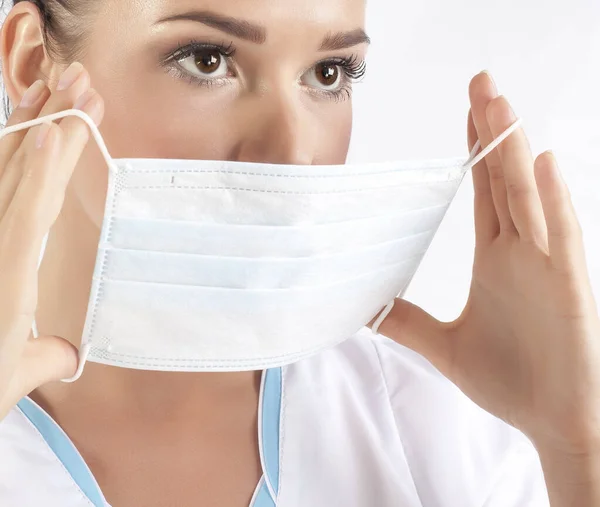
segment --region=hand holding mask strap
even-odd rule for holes
[[[469,158],[462,167],[468,170],[477,164],[503,141],[522,124],[522,118],[517,118],[517,120],[501,134],[488,145],[482,152],[475,156],[481,145],[480,141],[478,140],[470,153]],[[382,323],[389,314],[394,306],[395,299],[385,306],[373,324],[371,330],[374,335],[379,335],[378,329]]]
[[[13,125],[0,130],[0,139],[9,134],[41,124],[46,123],[69,116],[76,116],[83,120],[89,127],[93,136],[97,143],[103,156],[105,159],[110,170],[115,170],[116,166],[113,162],[113,160],[109,153],[101,134],[97,126],[91,117],[86,113],[77,109],[70,109],[43,116],[24,122]]]
[[[89,127],[93,136],[97,143],[103,156],[106,161],[110,171],[116,171],[116,167],[97,126],[90,116],[86,113],[80,110],[74,109],[70,109],[56,113],[47,115],[31,120],[10,126],[4,129],[0,130],[0,139],[9,134],[41,124],[46,123],[69,116],[76,116],[83,120]],[[79,350],[79,359],[77,371],[73,377],[69,379],[63,379],[62,382],[73,382],[81,376],[86,360],[91,348],[91,344],[83,344]],[[45,251],[47,234],[43,244],[38,265],[38,270]],[[38,332],[35,320],[32,324],[32,331],[34,338],[38,338]]]
[[[260,353],[263,356],[256,358],[252,356],[252,359],[233,357],[229,350],[223,350],[215,345],[214,356],[207,359],[199,356],[184,361],[186,365],[182,366],[182,361],[180,356],[175,355],[170,351],[160,350],[149,352],[143,348],[142,344],[147,342],[140,339],[137,353],[139,357],[135,357],[135,365],[132,358],[119,352],[110,351],[107,349],[99,349],[96,355],[97,347],[91,348],[84,343],[80,348],[79,353],[80,362],[76,373],[73,378],[64,381],[73,381],[77,379],[81,373],[86,360],[89,354],[90,359],[107,364],[114,364],[118,366],[125,364],[131,366],[140,367],[140,358],[144,366],[149,367],[149,369],[166,368],[174,371],[206,371],[207,369],[211,371],[224,369],[228,370],[242,367],[247,369],[249,363],[262,365],[265,364],[265,352],[260,349],[260,342],[258,345],[259,350],[249,350],[252,354],[256,355]],[[98,130],[95,125],[87,115],[78,110],[67,110],[53,115],[49,115],[35,120],[11,127],[0,134],[6,134],[10,132],[69,115],[77,116],[84,120],[89,125],[93,135],[94,135],[110,169],[110,175],[114,176],[121,171],[110,157]],[[467,162],[461,166],[464,168],[474,165],[488,153],[518,126],[518,121],[491,144],[479,156],[474,158],[474,156],[481,144],[477,142]],[[349,284],[350,289],[355,291],[352,301],[349,302],[348,306],[354,305],[357,309],[365,303],[360,301],[360,294],[364,292],[364,288],[359,288],[359,282],[354,280],[363,280],[363,276],[356,279],[352,279],[353,284]],[[449,187],[448,191],[452,194],[452,189],[455,182],[461,177],[458,173],[456,164],[452,163],[446,169]],[[263,328],[261,322],[256,323],[252,321],[248,322],[244,321],[246,327],[244,333],[248,329],[256,331],[258,337],[269,334],[268,326]],[[179,334],[181,347],[185,346],[187,351],[191,345],[187,339],[189,332],[185,325],[177,327],[179,323],[173,322]],[[349,328],[342,323],[345,315],[341,312],[341,308],[338,308],[338,315],[333,317],[330,314],[327,318],[334,321],[337,319],[337,327]],[[121,332],[124,336],[130,326],[136,326],[141,323],[134,320],[123,319]],[[374,333],[377,334],[377,330],[382,320],[387,316],[393,305],[392,301],[386,308],[383,314],[379,316],[378,320],[373,328]],[[120,306],[124,301],[118,299],[112,304],[113,314],[109,313],[113,319],[119,319],[118,314]],[[210,324],[222,332],[223,330],[223,323],[218,318],[214,319],[210,311],[206,318],[213,319]],[[196,295],[197,301],[201,302],[205,300],[208,290],[199,287]],[[267,356],[268,364],[272,364],[273,360],[280,363],[283,361],[281,353],[278,355]],[[288,359],[292,359],[300,352],[293,347],[292,351],[284,354]],[[287,297],[291,302],[295,298],[302,301],[301,294],[294,292]],[[322,344],[329,340],[325,335],[318,337],[315,343]],[[344,338],[344,336],[349,336],[349,332],[345,331],[335,338],[338,340]],[[170,318],[168,306],[171,300],[165,300],[167,317]],[[364,325],[362,319],[359,323],[355,317],[352,326]],[[140,294],[139,298],[133,302],[140,304],[145,298]],[[156,306],[155,311],[161,310],[161,306]],[[348,315],[348,321],[352,320],[353,315]],[[447,198],[442,196],[440,198],[442,202]],[[226,359],[222,359],[224,352],[226,352]],[[163,362],[157,364],[157,357]],[[197,323],[204,322],[196,318]],[[225,300],[221,304],[225,307]],[[373,275],[373,280],[378,279]],[[275,337],[270,337],[272,342]],[[378,277],[381,271],[377,271]],[[132,200],[131,205],[136,203]],[[260,308],[261,304],[255,305]],[[404,295],[402,290],[400,296]],[[151,278],[151,273],[147,274]],[[349,282],[345,279],[341,281]],[[235,293],[237,298],[239,293]],[[294,325],[294,330],[298,328]],[[286,344],[290,348],[291,344]],[[210,302],[214,301],[211,297]],[[335,325],[332,330],[335,331]],[[293,336],[293,330],[290,330]],[[97,331],[100,335],[103,333]],[[148,205],[152,204],[151,200]],[[87,343],[91,343],[91,339]]]

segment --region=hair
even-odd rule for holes
[[[4,10],[24,1],[28,1],[37,7],[40,13],[42,21],[42,30],[45,48],[51,58],[60,63],[68,64],[81,58],[85,49],[85,34],[87,30],[85,18],[90,12],[94,0],[9,0],[7,6],[5,0],[0,0],[0,8]],[[4,110],[7,118],[10,113],[10,104],[6,93],[3,93],[4,99]]]

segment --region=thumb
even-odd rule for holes
[[[419,307],[412,303],[401,298],[396,298],[390,312],[377,329],[379,333],[420,354],[432,363],[443,375],[450,376],[453,355],[452,351],[453,341],[451,335],[451,324],[441,322]],[[379,314],[366,326],[371,328]]]
[[[21,385],[28,393],[40,386],[49,382],[71,377],[75,374],[78,364],[78,350],[68,340],[55,336],[41,336],[37,338],[31,338],[27,341],[20,366]]]

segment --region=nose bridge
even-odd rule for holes
[[[255,96],[250,107],[236,159],[243,161],[303,165],[311,164],[315,156],[314,129],[310,117],[310,112],[303,107],[301,102],[295,95],[293,91],[289,93],[280,89],[269,89]]]

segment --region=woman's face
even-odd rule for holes
[[[116,158],[145,157],[254,161],[284,164],[340,164],[345,162],[350,139],[352,112],[350,94],[352,79],[362,75],[367,44],[364,33],[365,0],[127,0],[106,1],[93,20],[92,29],[87,36],[87,51],[81,61],[90,73],[92,85],[105,99],[105,113],[101,129],[111,155]],[[101,225],[108,171],[94,142],[90,142],[73,177],[70,193],[94,222]]]

